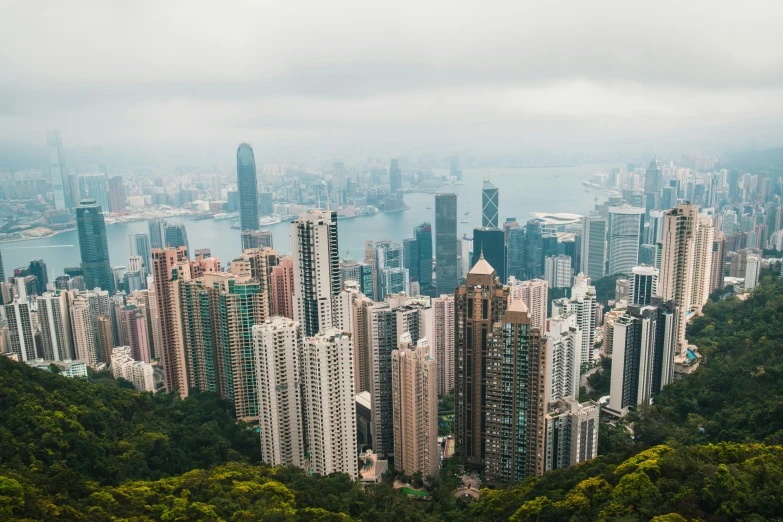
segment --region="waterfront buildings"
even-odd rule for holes
[[[87,288],[94,288],[98,287],[113,293],[115,287],[110,262],[104,217],[100,205],[94,200],[86,199],[81,201],[76,210],[76,219],[80,253],[82,274]]]

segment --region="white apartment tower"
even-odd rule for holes
[[[336,472],[345,473],[356,479],[358,475],[356,432],[356,414],[353,363],[353,350],[350,335],[331,328],[304,339],[301,362],[308,443],[311,471],[324,476]]]
[[[68,304],[68,295],[64,292],[57,293],[45,292],[37,300],[39,324],[41,329],[44,353],[44,359],[58,361],[74,359],[74,352],[69,309]]]
[[[455,314],[453,294],[442,294],[441,296],[432,299],[433,322],[433,349],[437,363],[438,375],[438,395],[445,395],[451,393],[454,387],[454,369],[455,365],[454,336],[454,320]]]
[[[34,332],[30,304],[25,295],[20,292],[20,296],[11,303],[4,305],[5,318],[8,324],[10,343],[9,341],[10,351],[16,354],[20,360],[25,362],[33,360],[37,358],[34,339]]]
[[[336,212],[327,210],[313,210],[303,214],[291,224],[291,243],[294,278],[293,302],[294,318],[300,325],[303,335],[309,337],[333,326],[333,299],[340,291],[340,279]]]
[[[77,360],[82,360],[86,362],[88,366],[95,368],[98,362],[97,339],[95,328],[95,323],[89,299],[80,295],[71,303],[70,312],[75,354]]]
[[[692,298],[694,265],[695,261],[695,242],[697,222],[697,206],[692,204],[684,203],[664,213],[663,245],[660,276],[658,284],[658,294],[665,301],[674,301],[677,307],[677,316],[676,321],[678,353],[684,353],[687,347],[685,336],[686,318]]]
[[[509,280],[510,293],[509,294],[509,305],[518,300],[523,302],[528,309],[531,322],[531,328],[538,328],[542,331],[546,331],[546,327],[548,296],[548,281],[541,279],[535,279],[523,281],[519,281],[512,276]]]
[[[563,317],[552,318],[549,323],[549,331],[547,337],[547,363],[546,367],[547,379],[546,397],[548,402],[567,397],[578,398],[579,394],[582,359],[582,332],[577,323],[577,314],[570,314]]]
[[[552,302],[552,318],[566,317],[572,314],[576,315],[577,325],[582,332],[581,365],[589,364],[592,360],[592,352],[595,340],[596,322],[596,294],[595,287],[590,285],[590,278],[580,273],[575,279],[570,300],[567,298],[557,299]]]
[[[298,323],[288,318],[274,317],[266,320],[262,325],[255,325],[252,330],[256,359],[258,409],[262,461],[271,466],[280,466],[291,465],[304,469],[305,463],[304,432],[300,383],[299,359],[302,346],[301,332]],[[309,380],[312,375],[305,374]]]
[[[697,225],[694,244],[695,248],[694,256],[693,279],[693,287],[691,297],[690,309],[697,312],[701,312],[702,308],[707,302],[709,298],[711,284],[713,255],[714,229],[711,218],[706,215],[700,215],[697,219]]]
[[[761,267],[761,259],[756,256],[748,256],[747,258],[744,282],[744,290],[753,290],[758,284]]]

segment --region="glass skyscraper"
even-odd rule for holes
[[[90,199],[95,201],[101,208],[103,212],[110,212],[106,180],[106,176],[101,173],[96,173],[92,174],[82,174],[77,177],[81,199]]]
[[[105,223],[101,207],[94,199],[84,199],[76,209],[76,219],[81,259],[81,268],[86,288],[91,289],[98,287],[112,294],[114,293],[114,280],[110,265]]]
[[[418,247],[418,262],[417,279],[420,285],[420,291],[422,295],[432,295],[432,259],[433,255],[432,236],[432,228],[431,224],[426,222],[414,228],[414,239]]]
[[[151,249],[164,248],[166,222],[159,218],[155,218],[148,221],[150,245]]]
[[[166,248],[174,248],[182,246],[186,247],[190,253],[190,251],[186,229],[184,223],[168,223],[165,228],[165,242]]]
[[[490,227],[482,227],[474,229],[473,236],[473,252],[471,266],[475,266],[482,254],[484,258],[496,271],[502,285],[507,282],[506,267],[505,235],[503,230]]]
[[[436,280],[437,294],[452,294],[458,285],[457,240],[457,195],[453,193],[436,194],[435,201],[435,234]]]
[[[485,179],[482,188],[482,227],[487,227],[498,228],[498,211],[499,207],[498,200],[498,188],[487,180]]]
[[[70,182],[65,170],[65,161],[63,156],[61,139],[59,131],[50,131],[47,135],[47,140],[49,159],[49,166],[51,181],[52,183],[55,208],[59,210],[73,207],[74,203],[71,191]]]
[[[242,231],[249,230],[257,230],[259,227],[259,216],[257,182],[256,168],[252,146],[242,142],[237,149],[237,180],[239,201],[240,219],[240,228]],[[243,244],[242,246],[243,250],[250,247]]]

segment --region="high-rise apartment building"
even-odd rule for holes
[[[337,222],[336,211],[314,210],[302,215],[291,224],[291,243],[293,262],[293,301],[294,318],[300,325],[304,336],[311,337],[320,331],[332,327],[332,299],[340,292]]]
[[[98,341],[96,329],[97,325],[91,309],[89,300],[81,296],[77,296],[70,306],[71,322],[76,360],[84,360],[90,367],[95,368],[99,360],[99,352]]]
[[[547,409],[546,422],[546,458],[545,471],[569,467],[592,459],[598,456],[599,404],[593,401],[589,401],[582,403],[571,397],[566,397],[559,400],[550,402]]]
[[[700,215],[697,219],[697,225],[694,243],[694,254],[693,285],[691,297],[690,310],[700,313],[704,305],[709,299],[712,274],[713,251],[714,237],[714,230],[711,217],[704,215]]]
[[[106,176],[101,173],[94,173],[92,174],[80,174],[77,178],[80,195],[80,200],[93,200],[99,205],[102,213],[110,213],[110,208],[107,189]]]
[[[571,286],[573,274],[572,261],[572,257],[563,254],[555,256],[549,256],[545,258],[545,278],[550,288],[566,288]]]
[[[482,186],[482,227],[498,228],[499,216],[499,202],[498,197],[499,195],[498,188],[487,179],[485,179]]]
[[[347,474],[353,478],[358,477],[358,467],[356,433],[356,410],[353,365],[353,350],[350,336],[327,327],[319,333],[304,339],[301,362],[303,381],[305,419],[311,472],[324,476],[337,472]]]
[[[47,141],[49,161],[49,169],[53,192],[55,207],[58,210],[73,208],[75,199],[72,194],[70,183],[67,174],[60,133],[55,130],[47,133]]]
[[[715,230],[714,235],[712,249],[712,261],[709,292],[711,293],[718,289],[722,289],[724,285],[724,276],[726,260],[726,237],[721,231]]]
[[[293,260],[290,256],[280,257],[278,266],[271,267],[270,280],[270,316],[281,316],[293,319],[293,303],[292,298],[294,287],[293,279],[294,277]]]
[[[240,220],[240,231],[258,230],[260,221],[258,205],[258,194],[256,168],[253,150],[251,146],[246,143],[241,143],[237,150],[237,182],[239,202]],[[241,248],[244,250],[252,247],[243,243]]]
[[[20,295],[10,303],[4,304],[4,315],[8,325],[9,338],[8,343],[9,351],[16,354],[21,362],[31,361],[37,358],[34,335],[34,330],[31,312],[30,304],[25,294],[20,292]]]
[[[134,359],[131,354],[131,348],[127,346],[122,346],[118,347],[114,347],[110,356],[112,373],[115,378],[123,378],[131,382],[137,391],[155,393],[155,388],[153,370],[152,365],[147,362],[139,361]]]
[[[166,247],[165,242],[166,221],[159,218],[155,218],[148,220],[148,224],[150,243],[150,249]]]
[[[152,248],[149,235],[141,233],[143,234],[132,234],[129,239],[131,256],[138,256],[141,258],[146,273],[151,273],[151,250]]]
[[[589,278],[596,280],[606,275],[606,247],[607,221],[605,218],[594,216],[587,216],[582,219],[582,239],[581,262],[581,272],[585,273]]]
[[[590,278],[580,274],[575,277],[570,298],[555,299],[552,303],[552,318],[566,317],[572,314],[576,315],[577,324],[582,333],[581,363],[583,367],[592,362],[596,327],[596,294],[595,287],[590,285]]]
[[[175,300],[176,293],[172,287],[173,273],[175,266],[187,262],[187,250],[183,247],[152,250],[152,271],[154,279],[154,291],[159,318],[161,345],[161,360],[164,377],[164,383],[166,391],[171,392],[177,391],[183,398],[189,394],[189,384],[184,349],[182,326],[177,313],[178,309]]]
[[[453,193],[440,193],[435,195],[435,228],[436,286],[439,294],[451,294],[458,285],[457,242],[457,195]]]
[[[64,292],[46,292],[36,299],[38,310],[38,320],[41,331],[44,355],[44,359],[55,361],[70,360],[75,358],[71,328],[68,295]]]
[[[651,266],[641,265],[633,268],[630,280],[630,286],[628,304],[639,306],[645,306],[650,304],[653,298],[658,295],[658,290],[659,270]]]
[[[76,219],[81,259],[81,267],[86,287],[91,289],[98,287],[114,294],[114,280],[111,270],[104,217],[100,205],[94,200],[82,200],[76,210]]]
[[[453,392],[454,384],[454,368],[455,364],[454,355],[454,337],[455,319],[454,298],[453,294],[444,294],[432,299],[433,331],[432,343],[438,370],[438,395],[446,395]]]
[[[748,256],[747,259],[744,281],[744,288],[746,291],[755,289],[758,284],[761,267],[761,258],[756,256]]]
[[[548,314],[548,284],[546,280],[540,279],[533,279],[524,281],[520,281],[515,278],[509,278],[509,285],[510,293],[509,302],[520,300],[525,304],[531,319],[531,327],[540,329],[542,331],[546,330],[546,322]]]
[[[551,318],[546,340],[547,346],[547,358],[546,371],[547,391],[546,396],[548,401],[558,400],[564,397],[574,397],[578,398],[579,394],[582,362],[581,356],[582,350],[582,332],[577,322],[577,314]]]
[[[695,243],[697,228],[697,206],[692,204],[684,203],[672,209],[667,211],[664,217],[664,225],[662,255],[658,292],[664,301],[674,301],[677,307],[677,335],[678,353],[684,353],[687,347],[687,342],[685,338],[686,318],[692,298],[694,264],[695,266]]]
[[[259,425],[262,461],[272,466],[282,466],[291,465],[301,468],[305,468],[304,430],[300,376],[309,377],[300,373],[300,357],[302,353],[302,340],[299,325],[289,318],[275,317],[266,320],[262,325],[255,325],[252,330],[255,349],[258,396]]]
[[[638,265],[639,248],[644,227],[645,208],[622,206],[609,208],[608,235],[608,246],[609,266],[607,275],[629,274],[634,266]]]
[[[414,348],[409,332],[400,337],[397,351],[391,353],[395,468],[409,475],[419,472],[424,476],[436,477],[439,469],[437,395],[437,364],[435,359],[431,357],[429,344],[427,338],[418,340]]]

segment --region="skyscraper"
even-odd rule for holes
[[[10,352],[17,354],[19,360],[25,362],[33,360],[37,358],[34,336],[34,331],[30,306],[30,303],[25,295],[20,295],[10,303],[4,304],[4,316],[8,324],[9,342]]]
[[[658,295],[658,288],[659,270],[654,267],[645,265],[641,265],[633,268],[630,280],[630,294],[628,304],[638,306],[646,306],[651,304],[653,298]]]
[[[429,296],[432,292],[432,256],[433,252],[432,243],[432,228],[430,223],[424,223],[414,228],[414,237],[408,240],[404,240],[405,252],[405,257],[411,281],[418,281],[421,289],[421,294]]]
[[[454,368],[455,364],[454,355],[454,325],[455,315],[453,294],[442,294],[438,297],[432,299],[433,327],[433,338],[432,342],[438,369],[438,395],[446,395],[452,393],[454,386]]]
[[[41,330],[45,359],[56,361],[74,359],[73,345],[68,300],[68,295],[64,292],[57,293],[46,292],[37,299],[39,323]]]
[[[292,296],[294,288],[293,280],[294,276],[293,260],[290,256],[285,256],[280,259],[277,266],[271,267],[270,280],[270,316],[280,316],[293,319],[293,307]]]
[[[498,212],[499,208],[498,201],[498,188],[487,179],[485,179],[482,186],[482,227],[498,228]]]
[[[664,222],[662,257],[659,281],[658,294],[666,301],[674,301],[677,307],[677,353],[684,353],[687,347],[687,342],[685,338],[686,316],[690,306],[693,286],[693,273],[695,261],[695,243],[697,223],[697,206],[692,204],[683,203],[665,213]]]
[[[726,236],[720,231],[715,230],[714,235],[712,248],[713,258],[711,269],[710,288],[710,294],[718,289],[722,289],[724,285],[724,275],[726,256]],[[0,271],[2,266],[0,261]]]
[[[300,374],[300,358],[302,354],[302,339],[298,324],[290,318],[274,317],[252,328],[255,346],[259,412],[259,428],[261,443],[261,457],[263,462],[271,466],[284,466],[291,465],[301,468],[305,468],[304,432]]]
[[[125,205],[126,195],[122,177],[120,176],[115,176],[108,179],[108,196],[109,208],[111,212],[118,213],[125,211]]]
[[[86,199],[81,201],[76,210],[77,229],[81,258],[81,264],[85,285],[90,289],[98,287],[112,294],[114,293],[114,280],[111,269],[104,217],[100,206],[93,200]]]
[[[253,230],[259,229],[259,217],[257,183],[256,168],[253,150],[251,146],[245,143],[241,143],[237,150],[237,183],[239,196],[240,226],[240,231]],[[250,246],[243,244],[242,249],[250,248]]]
[[[507,281],[506,268],[505,236],[503,230],[490,227],[474,228],[473,239],[473,247],[472,264],[475,266],[481,256],[497,271],[497,275],[503,285]]]
[[[48,280],[47,268],[43,259],[38,258],[30,261],[28,269],[29,274],[35,276],[37,280],[38,291],[37,295],[41,295],[47,290]]]
[[[424,476],[436,477],[439,469],[437,395],[437,362],[429,354],[429,344],[426,338],[418,340],[414,347],[410,334],[406,332],[400,338],[397,349],[391,353],[394,430],[394,467],[409,475],[419,472]]]
[[[542,279],[536,279],[521,281],[514,279],[509,279],[510,295],[510,302],[520,300],[525,304],[531,319],[531,328],[537,328],[542,331],[546,331],[548,311],[548,290],[549,286],[547,281]]]
[[[324,329],[331,328],[333,324],[332,311],[332,299],[340,290],[337,218],[335,211],[321,210],[314,210],[302,215],[291,223],[291,245],[293,261],[293,302],[294,318],[300,325],[304,336],[311,337]]]
[[[697,219],[697,227],[694,242],[695,249],[694,254],[693,287],[691,298],[690,309],[700,314],[703,306],[708,302],[710,293],[712,273],[714,234],[714,228],[712,224],[712,218],[706,215],[699,215]]]
[[[166,221],[159,218],[155,218],[148,221],[150,244],[151,249],[159,248],[160,249],[165,248],[165,241]]]
[[[608,237],[609,267],[607,275],[629,274],[634,266],[638,266],[638,256],[644,224],[645,208],[622,206],[609,208],[609,233]]]
[[[393,195],[397,193],[402,187],[401,175],[401,171],[398,164],[398,159],[391,159],[389,174],[390,176],[390,193]]]
[[[748,256],[747,259],[744,281],[744,290],[754,290],[758,284],[761,267],[761,259],[756,256]]]
[[[405,253],[403,244],[398,242],[385,241],[375,242],[375,262],[376,274],[378,278],[378,294],[375,299],[381,301],[386,295],[400,293],[409,293],[409,275],[408,270],[404,267]],[[417,245],[416,252],[419,250]]]
[[[573,398],[567,397],[557,401],[550,402],[547,409],[546,424],[546,471],[569,467],[597,457],[599,422],[599,404],[591,400],[580,404]]]
[[[595,287],[590,285],[590,279],[579,273],[575,278],[570,298],[555,299],[552,303],[552,318],[566,317],[571,314],[575,314],[578,326],[582,333],[582,346],[580,359],[583,367],[592,361],[596,327],[596,292]]]
[[[550,318],[547,336],[546,395],[548,401],[552,401],[567,397],[578,397],[579,393],[582,362],[581,356],[582,348],[582,332],[577,322],[577,316],[574,312],[564,316]]]
[[[311,472],[325,476],[335,472],[345,473],[355,479],[358,474],[356,431],[356,411],[352,344],[350,336],[329,327],[317,334],[304,339],[301,363],[303,378],[305,422],[307,427],[308,451],[310,455]]]
[[[165,242],[166,248],[172,248],[185,247],[189,254],[190,251],[187,233],[184,222],[176,222],[174,223],[167,223],[165,229]]]
[[[570,287],[573,275],[572,258],[566,255],[559,255],[555,256],[549,256],[545,258],[545,277],[550,288],[563,288]]]
[[[663,180],[661,167],[659,166],[656,155],[651,161],[645,173],[645,185],[644,189],[646,202],[646,210],[649,211],[660,207],[660,202],[661,192],[663,188]]]
[[[457,196],[453,193],[440,193],[435,196],[435,228],[436,286],[439,294],[452,294],[458,283],[457,246]]]
[[[49,169],[53,191],[55,207],[58,210],[73,208],[75,199],[71,192],[71,188],[66,169],[65,161],[62,149],[62,144],[59,131],[54,130],[47,133],[47,141],[49,160]]]
[[[134,234],[130,236],[131,256],[139,256],[142,260],[142,262],[147,273],[151,273],[151,250],[152,248],[150,238],[147,234]]]
[[[93,173],[91,174],[80,174],[77,178],[80,192],[80,196],[82,200],[86,199],[95,200],[100,207],[102,212],[106,213],[110,212],[106,180],[106,176],[101,173]]]

